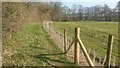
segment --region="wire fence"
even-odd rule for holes
[[[64,54],[64,35],[58,31],[54,28],[50,26],[50,22],[44,22],[43,27],[46,31],[48,33],[58,46],[63,52]],[[70,49],[69,50],[66,55],[67,55],[69,60],[73,62],[74,60],[74,44],[72,44],[71,46],[72,41],[74,40],[74,36],[71,37],[73,38],[71,38],[66,35],[66,49],[68,49],[70,45],[71,45]],[[82,53],[79,55],[81,55],[80,59],[81,57],[81,65],[86,66],[88,66],[88,64],[87,62],[86,64],[87,60],[86,61]],[[82,51],[81,50],[81,52],[82,52]]]
[[[57,31],[54,27],[50,26],[50,23],[53,23],[51,22],[44,22],[43,27],[46,31],[51,37],[62,51],[64,52],[64,42],[65,38],[64,40],[64,34],[59,32],[60,31]],[[92,60],[92,62],[93,62],[95,66],[103,66],[106,60],[106,52],[105,55],[103,58],[99,57],[96,56],[99,54],[96,54],[97,50],[98,49],[90,49],[90,47],[87,51],[89,55]],[[69,56],[71,61],[74,61],[72,60],[74,57],[74,51],[73,53],[74,49],[74,45],[73,44],[70,48],[70,50],[68,51],[67,56]],[[71,36],[73,37],[71,38],[66,35],[66,49],[68,49],[69,48],[69,44],[70,46],[72,42],[73,41],[75,36]],[[82,52],[80,48],[80,54],[81,56],[80,57],[82,61],[81,62],[85,63],[88,61],[84,60],[85,59],[84,56],[83,52]],[[111,66],[116,66],[116,58],[117,57],[113,56],[113,62],[112,60]],[[103,43],[101,44],[106,45],[106,44],[104,43],[108,40],[102,42],[105,42]],[[95,39],[93,40],[97,42],[100,43],[100,42],[96,40]],[[84,63],[83,65],[85,65]],[[87,63],[86,65],[88,65]]]

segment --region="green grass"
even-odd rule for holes
[[[28,24],[23,26],[23,30],[22,28],[18,33],[14,33],[13,31],[12,38],[10,39],[5,39],[3,36],[3,66],[15,66],[13,65],[20,66],[55,66],[60,65],[58,66],[65,65],[72,65],[70,64],[75,65],[70,61],[68,61],[66,57],[58,47],[53,41],[40,24],[32,23],[33,24]]]
[[[98,57],[104,58],[104,56],[106,53],[107,47],[108,35],[111,34],[114,36],[114,41],[113,46],[112,57],[113,59],[113,56],[116,56],[117,60],[116,58],[116,64],[118,60],[118,23],[116,22],[103,22],[87,21],[82,21],[80,22],[71,22],[73,23],[67,22],[56,22],[51,24],[51,26],[55,28],[57,32],[58,30],[62,35],[63,33],[63,29],[66,28],[66,32],[69,37],[74,37],[74,31],[75,27],[80,27],[80,37],[82,40],[87,50],[92,49],[90,50],[94,50],[95,48],[97,56]]]

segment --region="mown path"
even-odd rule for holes
[[[58,47],[56,44],[54,44],[53,40],[51,38],[42,27],[42,25],[40,24],[33,23],[31,24],[24,25],[23,29],[20,30],[19,33],[14,33],[14,34],[11,39],[7,39],[3,38],[3,66],[9,66],[13,65],[18,66],[59,66],[72,65],[73,63],[66,59],[65,55],[62,52]]]

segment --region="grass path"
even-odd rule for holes
[[[50,37],[42,27],[40,24],[32,23],[34,24],[29,24],[25,25],[21,31],[17,33],[13,33],[12,35],[12,39],[7,39],[3,38],[3,66],[10,66],[14,65],[21,66],[59,66],[68,65],[72,65],[73,63],[67,60],[64,54],[60,53],[62,52],[58,47],[53,41]]]

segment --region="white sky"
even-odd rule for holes
[[[114,8],[115,8],[115,7],[120,0],[46,0],[47,1],[52,2],[56,1],[60,2],[64,2],[62,4],[67,6],[70,7],[74,4],[80,5],[79,4],[85,7],[88,7],[97,5],[101,5],[104,6],[102,5],[107,4],[109,7]],[[44,1],[45,1],[45,0],[44,0]]]
[[[70,7],[74,4],[80,5],[79,4],[85,7],[88,7],[98,5],[102,5],[107,4],[109,7],[114,8],[116,5],[120,0],[0,0],[0,1],[5,2],[47,2],[45,1],[50,2],[55,2],[53,1],[64,2],[62,4],[67,6]]]
[[[68,2],[118,2],[120,0],[58,0],[56,1]]]
[[[120,0],[57,0],[65,3],[62,4],[65,5],[69,7],[71,7],[71,5],[75,4],[79,4],[85,7],[88,7],[98,5],[102,5],[107,4],[109,7],[114,8],[116,5]]]

